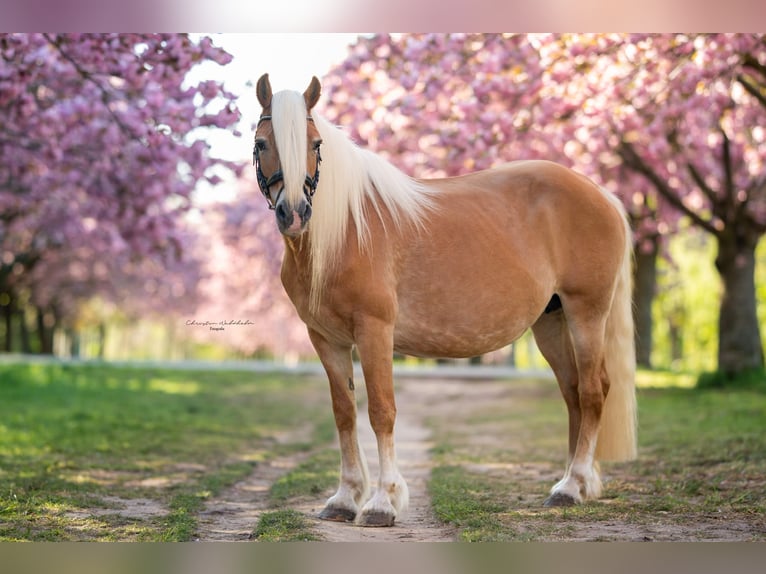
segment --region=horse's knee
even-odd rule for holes
[[[368,414],[372,428],[376,435],[381,434],[389,434],[393,433],[396,416],[396,407],[392,405],[390,406],[378,406],[376,407],[370,406]]]
[[[335,392],[335,389],[331,389],[332,407],[337,429],[340,431],[345,431],[354,429],[356,424],[357,412],[356,403],[353,397],[346,392]]]
[[[354,429],[356,424],[356,413],[350,413],[346,410],[334,409],[334,413],[336,426],[339,432],[350,431]]]

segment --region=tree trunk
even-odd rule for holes
[[[46,321],[46,315],[43,309],[38,307],[37,310],[37,326],[40,343],[40,353],[44,355],[53,355],[53,328],[46,324],[50,321]]]
[[[671,366],[683,359],[683,333],[682,324],[677,321],[675,317],[668,318],[668,329],[671,349],[670,350]]]
[[[9,302],[8,304],[3,306],[4,324],[5,330],[4,351],[9,353],[13,350],[12,317],[13,316],[11,303]]]
[[[652,315],[652,305],[656,292],[658,243],[656,238],[642,243],[651,245],[651,249],[645,250],[638,245],[635,252],[634,285],[633,289],[636,355],[637,365],[651,369],[652,333],[653,324]]]
[[[26,311],[23,307],[18,309],[18,314],[20,322],[20,331],[21,349],[22,353],[29,354],[32,352],[29,329],[27,323],[27,318]]]
[[[716,260],[716,266],[721,276],[724,289],[720,306],[719,327],[718,371],[730,376],[751,369],[764,367],[764,360],[762,343],[757,315],[755,284],[755,250],[758,238],[750,238],[741,234],[723,232],[718,238],[718,252]]]
[[[70,358],[80,358],[81,344],[81,336],[79,331],[73,328],[66,331],[69,336],[70,344]]]
[[[105,322],[101,321],[98,325],[98,352],[97,356],[99,360],[104,360],[105,356],[106,334],[106,326]]]

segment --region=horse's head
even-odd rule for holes
[[[320,148],[321,138],[310,114],[320,95],[321,89],[319,81],[314,76],[309,86],[302,95],[296,92],[283,91],[273,94],[267,73],[258,80],[256,90],[258,99],[263,109],[256,129],[253,156],[259,187],[269,203],[269,208],[274,209],[280,233],[294,238],[304,232],[312,214],[312,199],[319,180]]]

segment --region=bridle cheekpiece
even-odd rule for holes
[[[260,150],[256,144],[253,150],[253,163],[256,168],[256,176],[258,185],[262,193],[267,200],[270,209],[274,210],[276,206],[272,201],[269,190],[276,183],[283,181],[284,177],[282,169],[278,169],[267,178],[262,171],[260,160]],[[313,197],[316,191],[319,181],[319,166],[321,162],[321,155],[318,145],[315,150],[316,154],[316,168],[313,176],[306,175],[303,188],[304,194],[309,204],[312,205]],[[272,115],[262,115],[259,119],[256,129],[265,121],[272,121]],[[311,116],[306,116],[307,121],[314,121]]]

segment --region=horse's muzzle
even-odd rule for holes
[[[275,213],[279,230],[284,235],[291,237],[296,237],[303,233],[311,217],[312,211],[311,206],[307,200],[301,199],[296,206],[291,206],[282,195],[279,199],[275,207]]]

